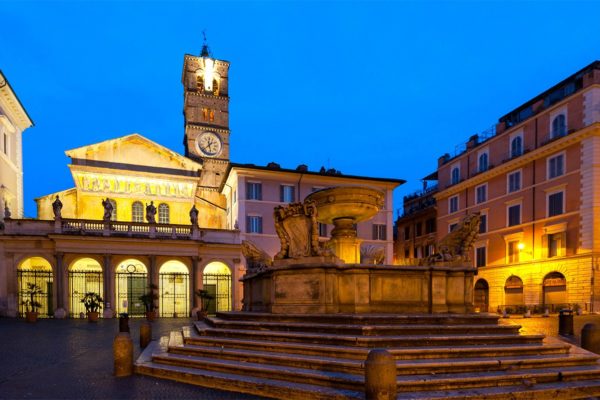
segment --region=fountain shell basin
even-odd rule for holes
[[[370,219],[377,214],[384,204],[385,196],[383,192],[372,188],[364,187],[335,187],[318,190],[312,193],[306,197],[305,201],[314,201],[318,210],[317,215],[317,220],[322,223],[333,224],[335,220],[342,219],[351,219],[356,223]]]

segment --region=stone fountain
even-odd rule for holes
[[[248,266],[247,274],[242,278],[244,287],[243,310],[276,313],[423,313],[472,312],[474,267],[464,265],[442,266],[415,266],[367,265],[359,264],[361,240],[356,237],[355,224],[372,218],[383,206],[384,194],[378,190],[362,187],[336,187],[317,191],[308,196],[303,203],[297,203],[276,207],[274,211],[275,228],[281,243],[281,249],[272,260],[263,252],[249,242],[242,243]],[[321,244],[318,240],[318,222],[333,224],[335,228],[329,241]]]

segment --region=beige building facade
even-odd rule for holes
[[[439,159],[438,174],[440,189],[436,196],[438,207],[438,239],[446,235],[465,214],[480,213],[482,220],[479,237],[471,257],[479,272],[475,280],[475,301],[482,310],[520,312],[529,309],[534,312],[554,311],[567,306],[589,311],[600,311],[600,289],[598,281],[598,256],[600,252],[599,210],[600,110],[600,63],[594,62],[501,118],[493,133],[471,137],[461,152],[452,156],[447,154]]]
[[[6,208],[13,217],[23,218],[23,171],[22,148],[22,133],[34,124],[4,75],[0,70],[0,221],[4,218]]]

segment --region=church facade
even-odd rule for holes
[[[34,283],[42,289],[40,316],[77,317],[85,310],[80,301],[83,293],[98,292],[104,299],[104,317],[111,317],[123,312],[136,316],[145,314],[140,298],[151,284],[156,285],[158,294],[158,315],[162,317],[187,316],[199,307],[199,298],[193,293],[202,287],[214,296],[209,312],[242,309],[242,287],[239,280],[247,269],[241,251],[241,240],[252,240],[272,255],[278,251],[278,239],[273,230],[273,208],[278,205],[301,200],[313,190],[331,186],[368,186],[384,191],[387,205],[368,225],[359,224],[359,234],[364,244],[384,247],[388,263],[392,261],[392,192],[403,180],[340,175],[337,171],[310,172],[306,167],[290,170],[271,165],[263,167],[231,163],[229,153],[229,113],[228,62],[211,58],[206,45],[199,56],[185,55],[182,79],[184,90],[184,155],[179,154],[136,133],[67,151],[74,183],[73,188],[37,198],[38,219],[7,218],[0,234],[0,315],[15,316],[23,314],[27,283]],[[328,226],[322,226],[322,240],[327,240]]]

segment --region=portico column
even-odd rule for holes
[[[63,269],[63,265],[64,253],[60,252],[55,252],[55,258],[56,262],[55,265],[56,271],[55,290],[56,294],[57,306],[54,312],[54,317],[58,319],[62,319],[66,317],[67,313],[64,307],[66,303],[65,298],[68,294],[64,288],[69,286],[64,283],[66,277]]]
[[[149,258],[150,263],[149,268],[149,284],[153,284],[157,286],[158,288],[158,284],[159,272],[157,267],[157,263],[156,256],[152,255]]]
[[[104,296],[105,303],[104,304],[103,318],[113,318],[115,315],[116,305],[115,307],[116,299],[114,288],[114,272],[112,268],[112,255],[108,254],[103,254],[103,274]]]

